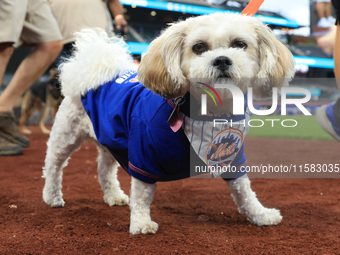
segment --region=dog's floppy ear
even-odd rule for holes
[[[286,46],[285,46],[274,36],[269,28],[260,21],[255,22],[255,29],[258,37],[260,70],[256,78],[265,79],[271,82],[271,86],[280,87],[286,85],[293,78],[294,74],[294,66],[293,57],[291,53]]]
[[[183,42],[185,37],[183,27],[180,23],[171,26],[165,30],[163,34],[152,42],[145,56],[144,56],[138,69],[138,78],[146,87],[165,98],[173,98],[185,93],[186,78],[184,76],[181,69],[181,58]]]

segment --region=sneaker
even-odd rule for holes
[[[0,112],[0,136],[6,139],[11,142],[19,145],[23,147],[27,147],[31,144],[30,143],[29,139],[23,136],[19,130],[18,126],[16,123],[15,117],[13,113],[14,112]]]
[[[19,155],[23,153],[23,148],[19,145],[11,143],[4,138],[2,137],[0,137],[0,156],[10,156]]]
[[[327,18],[323,17],[324,18],[321,18],[317,24],[317,27],[331,27],[331,23],[329,22]]]
[[[323,129],[337,140],[340,141],[340,127],[337,125],[333,112],[334,101],[332,104],[326,105],[321,106],[317,111],[316,116],[317,121],[319,124]]]
[[[327,19],[328,22],[332,25],[336,23],[336,19],[332,16],[329,16]]]

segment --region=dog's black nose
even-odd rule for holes
[[[232,62],[230,58],[224,56],[220,56],[216,58],[213,62],[213,66],[217,68],[222,71],[223,71],[229,68],[230,65],[232,65]]]

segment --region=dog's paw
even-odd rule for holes
[[[45,199],[45,198],[43,199],[45,203],[51,207],[55,208],[58,207],[64,207],[65,203],[63,199],[60,197],[56,197],[52,199]]]
[[[156,233],[158,229],[158,225],[156,222],[152,221],[149,221],[145,222],[131,222],[130,227],[130,233],[134,235],[137,234],[154,234]]]
[[[128,205],[129,201],[129,196],[123,193],[121,194],[107,195],[106,197],[104,194],[104,202],[108,204],[110,206],[114,206],[116,205],[121,206]]]
[[[64,207],[65,203],[62,197],[62,195],[52,196],[46,192],[44,190],[43,195],[43,201],[48,205],[51,207]]]
[[[265,209],[261,210],[261,213],[254,215],[246,215],[248,216],[248,220],[253,224],[260,226],[270,226],[279,224],[282,220],[282,217],[279,210],[272,208],[263,208]]]

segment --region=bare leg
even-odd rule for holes
[[[55,59],[59,53],[62,47],[62,41],[55,41],[53,42],[49,42],[37,44],[34,52],[23,60],[16,71],[10,83],[9,84],[0,96],[0,112],[11,111],[13,108],[17,99],[22,95],[24,91],[32,85],[46,70]],[[3,69],[3,65],[6,61],[9,54],[10,50],[5,49],[4,56],[1,63],[1,69]],[[1,75],[2,70],[0,70],[0,79]]]
[[[156,184],[148,184],[141,181],[133,177],[131,183],[130,206],[131,213],[130,220],[130,234],[155,234],[158,229],[158,224],[151,220],[150,211],[150,206],[152,202],[154,194],[156,188]]]
[[[328,17],[332,16],[332,6],[331,2],[324,3],[325,5],[325,11],[326,17]]]
[[[320,19],[324,17],[325,17],[325,3],[323,2],[316,2],[315,5],[316,10],[319,18]]]
[[[14,51],[14,47],[11,45],[14,43],[0,43],[0,84],[2,84],[4,77],[5,72],[10,58]]]
[[[15,48],[11,45],[14,43],[0,43],[0,88],[4,80],[4,76],[7,66],[9,60]],[[0,137],[0,156],[18,155],[22,154],[23,150],[21,146],[8,141],[8,140],[1,136]]]
[[[335,72],[335,77],[336,77],[339,90],[340,90],[340,25],[339,23],[336,27],[336,31],[335,48],[334,52]]]

